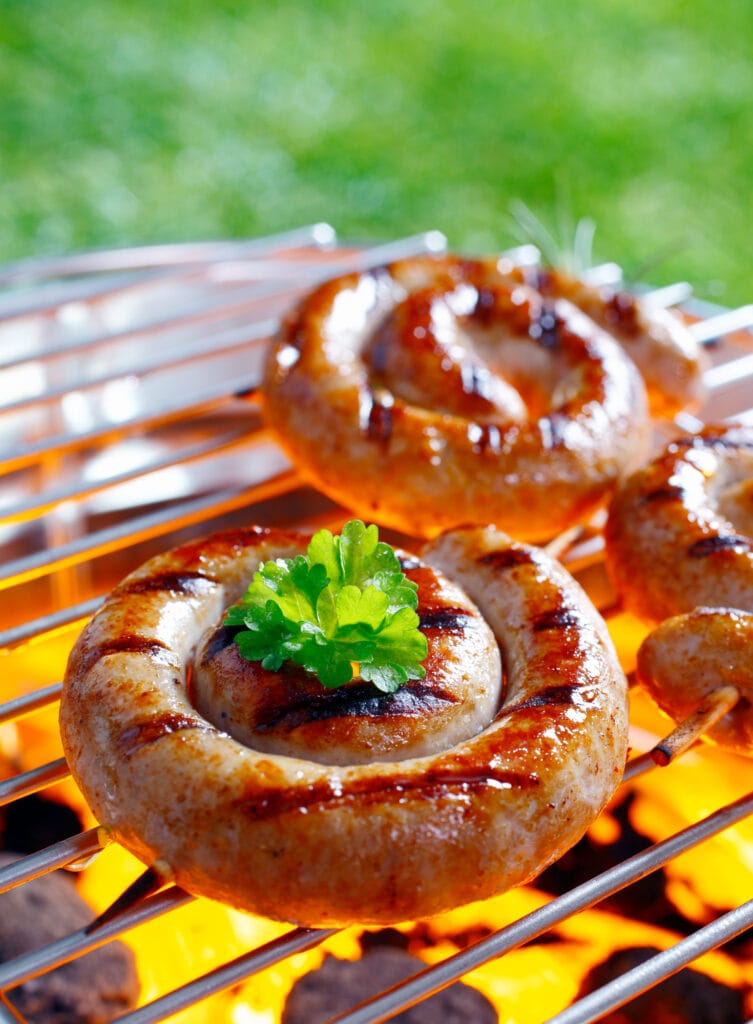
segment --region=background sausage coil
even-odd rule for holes
[[[645,385],[620,343],[566,299],[549,297],[510,276],[514,266],[505,260],[471,260],[448,256],[407,259],[378,269],[337,278],[316,289],[288,316],[268,359],[263,388],[267,419],[283,447],[303,474],[320,489],[357,514],[414,535],[429,536],[458,525],[495,523],[512,536],[539,542],[584,519],[605,502],[618,481],[648,453],[649,423]]]

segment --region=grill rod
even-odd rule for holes
[[[330,1024],[378,1024],[462,978],[466,973],[546,933],[557,925],[652,873],[682,854],[753,814],[753,794],[749,794],[586,882],[459,953],[412,976],[408,980],[343,1015],[331,1019]],[[296,953],[320,944],[335,933],[332,929],[295,929],[133,1012],[118,1018],[124,1024],[155,1024],[199,1001],[219,992]],[[175,886],[147,899],[92,933],[85,928],[35,951],[0,965],[0,991],[5,991],[89,951],[160,914],[171,911],[193,899]],[[753,924],[753,902],[724,918],[699,940],[703,953]],[[654,985],[679,969],[674,958],[665,957],[655,967]],[[686,954],[688,963],[699,954],[683,942],[678,956]],[[565,1023],[574,1024],[579,1017]],[[710,937],[714,944],[706,946]]]
[[[93,948],[92,943],[96,940],[97,944],[134,926],[138,922],[167,911],[191,898],[177,890],[167,890],[148,900],[142,905],[127,914],[122,918],[113,923],[111,932],[96,932],[93,940],[91,936],[85,936],[89,944],[88,948]],[[78,616],[72,613],[78,611],[82,614],[89,614],[89,610],[93,610],[100,599],[95,598],[89,601],[83,602],[68,609],[64,609],[51,615],[42,617],[34,623],[26,624],[20,627],[5,631],[0,637],[0,642],[4,641],[11,645],[23,643],[31,637],[47,631],[63,623],[72,621]],[[228,965],[224,968],[219,968],[211,974],[211,983],[203,979],[199,979],[183,989],[177,990],[181,995],[162,997],[165,999],[176,998],[180,1000],[180,1007],[189,1006],[191,1002],[208,996],[224,987],[235,983],[232,978],[224,986],[222,982],[224,976],[223,971],[227,968],[238,979],[242,976],[239,961],[248,959],[251,965],[251,972],[262,969],[262,966],[254,967],[253,959],[258,951],[254,951]],[[30,877],[36,877],[36,874],[43,873],[54,866],[67,862],[66,858],[70,857],[74,860],[81,859],[81,852],[74,844],[69,850],[43,851],[44,855],[42,859],[47,858],[47,865],[43,867],[41,860],[37,859],[40,855],[34,855],[30,858],[24,858],[24,862],[33,861],[25,867],[20,869],[14,884],[19,884],[27,879],[26,874]],[[269,962],[277,962],[292,953],[286,951],[287,947],[286,943],[291,943],[291,947],[304,940],[298,933],[296,929],[289,936],[284,936],[274,943],[275,953],[265,947],[264,957],[274,956],[278,959]],[[168,1016],[177,1010],[178,1004],[169,1004],[157,999],[156,1003],[150,1004],[152,1008],[144,1007],[135,1014],[155,1012],[154,1007],[162,1007],[158,1016],[146,1016],[144,1020],[153,1020],[165,1019],[165,1012]],[[718,387],[722,388],[737,378],[730,364],[726,370],[717,371]],[[94,836],[85,833],[86,838],[82,840],[82,849],[90,850],[90,845],[101,845],[99,837],[94,829]],[[713,317],[708,317],[706,323],[706,337],[710,338],[717,335],[720,330],[719,323],[713,324]],[[63,959],[71,959],[85,949],[86,945],[81,946],[79,941],[79,945],[71,952],[72,947],[68,946],[68,952],[64,954]],[[91,557],[94,551],[86,552],[82,549],[76,552],[82,562]],[[317,936],[317,942],[321,942],[329,933],[322,935],[318,932],[308,934],[304,941],[308,942],[313,936]],[[34,697],[26,710],[21,704],[18,709],[18,714],[33,710]],[[227,393],[227,389],[218,388],[216,398],[221,400]],[[748,307],[743,307],[744,313],[742,321],[737,320],[737,326],[746,326],[745,318]],[[40,703],[47,703],[49,698],[55,699],[54,693],[48,693],[44,698],[40,698]],[[427,973],[430,979],[434,977],[433,972],[438,968],[431,968],[428,972],[421,972],[422,976]],[[417,998],[423,998],[435,990],[430,987]],[[40,575],[44,573],[44,564],[34,565],[35,572],[38,567]],[[40,973],[50,967],[49,962],[38,971],[35,967],[34,973]],[[0,882],[8,883],[9,876],[5,876],[0,873]],[[597,894],[591,902],[595,902],[604,897]],[[127,1020],[140,1019],[131,1015],[122,1019]],[[389,1019],[384,1017],[376,1018],[368,1017],[363,1020]],[[56,563],[54,559],[47,562],[47,568]],[[123,429],[130,430],[132,424],[126,423]],[[10,709],[9,714],[11,720],[14,716],[14,712]],[[352,1018],[346,1015],[342,1020],[351,1020]],[[107,435],[103,433],[95,436],[102,438]],[[150,420],[142,418],[141,423],[146,423]],[[66,564],[67,555],[63,558],[62,563]],[[13,1019],[18,1020],[17,1014],[13,1013]],[[165,526],[169,525],[169,519],[165,519]],[[9,987],[15,982],[8,982],[8,985],[2,987]],[[14,962],[17,970],[19,966],[18,962]],[[494,953],[490,958],[494,958],[498,954]],[[57,956],[59,958],[61,954],[59,949]],[[553,901],[556,906],[560,901]],[[132,423],[139,423],[137,419]],[[631,884],[627,880],[624,884]],[[721,828],[728,827],[724,824]],[[254,497],[258,493],[254,491]],[[72,496],[77,492],[71,492]],[[483,945],[480,951],[484,951]],[[438,987],[446,987],[442,984]],[[58,959],[59,963],[64,961]],[[38,769],[37,772],[45,769]],[[525,917],[522,921],[528,920]],[[9,883],[6,887],[10,887]]]
[[[673,947],[664,951],[575,1003],[568,1009],[550,1019],[549,1024],[589,1024],[602,1018],[605,1014],[622,1006],[660,982],[675,974],[694,960],[739,935],[753,925],[753,899],[702,928]]]

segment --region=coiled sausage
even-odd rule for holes
[[[371,271],[346,275],[320,286],[287,317],[266,364],[263,389],[267,420],[300,472],[327,495],[364,517],[413,535],[430,536],[457,525],[493,523],[521,540],[542,541],[580,521],[604,504],[617,482],[647,454],[649,422],[644,384],[634,365],[617,342],[565,299],[550,299],[511,279],[497,261],[448,258],[417,257]]]
[[[317,727],[323,697],[306,712],[307,690],[298,691],[294,731],[302,720],[313,727],[316,760],[303,756],[303,749],[254,749],[252,736],[240,741],[199,713],[190,700],[196,653],[204,636],[214,637],[226,607],[239,599],[259,561],[301,553],[308,538],[273,530],[250,528],[215,535],[153,558],[119,584],[85,629],[71,653],[61,700],[61,734],[70,767],[96,815],[125,847],[147,863],[166,862],[183,888],[268,917],[314,925],[393,922],[421,917],[492,895],[533,877],[576,841],[605,804],[622,775],[626,750],[626,683],[602,619],[566,571],[542,551],[520,544],[491,528],[454,531],[439,538],[415,561],[404,555],[406,571],[417,573],[420,613],[430,646],[426,680],[411,692],[369,697],[358,691],[351,706],[340,690],[328,712],[329,742],[351,744],[350,718],[374,714],[381,730],[433,731],[430,750],[409,744],[396,754],[391,742],[369,763],[328,763]],[[434,729],[431,721],[447,705],[460,705],[476,716],[475,667],[468,677],[462,636],[481,632],[473,606],[478,606],[495,637],[491,668],[480,674],[482,712],[465,731]],[[442,651],[455,652],[461,688],[448,696]],[[433,636],[437,655],[431,674]]]

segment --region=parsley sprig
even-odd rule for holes
[[[420,662],[427,656],[426,637],[418,630],[417,585],[405,576],[392,546],[378,540],[378,527],[354,520],[345,524],[339,537],[324,529],[313,535],[305,555],[261,563],[242,601],[228,610],[223,624],[242,627],[235,638],[242,656],[250,661],[261,661],[263,667],[275,671],[289,661],[316,675],[324,686],[335,689],[354,678],[354,666],[360,676],[383,692],[393,692],[410,679],[423,679],[425,672]]]

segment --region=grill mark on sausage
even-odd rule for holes
[[[716,534],[703,538],[691,544],[687,550],[689,557],[697,559],[707,557],[719,551],[734,550],[741,552],[747,552],[751,550],[751,541],[745,537],[733,534]]]
[[[214,578],[197,571],[171,572],[166,571],[126,582],[119,588],[120,593],[135,594],[164,591],[181,596],[198,596],[215,586],[217,582]]]
[[[473,318],[481,325],[486,326],[493,324],[496,317],[496,307],[497,303],[496,296],[493,290],[489,287],[479,286],[476,293],[476,303],[472,313]]]
[[[636,338],[641,332],[641,326],[639,316],[639,304],[633,295],[624,291],[616,291],[605,304],[604,311],[607,322],[616,326],[625,334]]]
[[[532,551],[511,547],[500,551],[489,552],[478,558],[479,564],[491,566],[495,570],[502,571],[513,568],[535,564],[536,559]]]
[[[427,771],[421,780],[396,774],[390,777],[373,777],[349,781],[347,789],[341,789],[336,783],[322,782],[302,790],[295,787],[281,788],[265,792],[251,792],[235,804],[240,810],[256,820],[273,818],[286,813],[306,811],[317,806],[342,805],[354,800],[362,804],[371,798],[376,803],[391,797],[397,803],[417,790],[423,800],[439,798],[449,790],[469,791],[487,788],[525,790],[533,791],[541,785],[537,774],[491,769],[487,766],[477,769],[460,766],[456,768],[441,768]]]
[[[682,486],[676,485],[668,485],[656,488],[641,496],[639,500],[641,504],[645,504],[676,501],[683,501],[685,497],[686,491]]]
[[[445,608],[434,611],[419,612],[419,628],[428,630],[435,629],[444,631],[462,633],[467,629],[476,626],[476,619],[461,608]]]
[[[169,712],[149,719],[125,730],[117,740],[117,746],[119,751],[124,757],[129,758],[140,749],[157,741],[167,735],[186,730],[197,730],[202,732],[217,731],[211,724],[202,720],[175,712]]]
[[[583,616],[573,609],[563,605],[538,614],[532,618],[532,629],[535,633],[551,630],[578,628],[583,625]]]
[[[391,437],[393,425],[393,397],[388,391],[379,396],[370,386],[361,386],[359,400],[359,428],[370,439],[383,443],[387,443]]]
[[[273,730],[291,730],[310,723],[351,716],[382,718],[425,715],[443,707],[460,703],[459,698],[449,691],[427,686],[419,682],[410,681],[394,693],[376,693],[374,687],[368,684],[356,684],[316,695],[306,694],[304,699],[283,707],[276,707],[261,715],[255,728],[261,733]]]
[[[497,721],[512,714],[540,707],[559,706],[572,706],[575,702],[575,695],[581,688],[575,684],[560,684],[543,688],[524,701],[517,704],[502,705],[496,717]]]
[[[165,665],[175,665],[177,659],[173,651],[159,640],[142,637],[129,633],[123,633],[118,636],[88,648],[82,656],[79,662],[79,672],[84,675],[98,662],[104,657],[113,654],[134,653],[147,655],[155,662]]]
[[[561,323],[552,304],[544,303],[538,315],[532,319],[529,329],[529,335],[532,339],[538,341],[544,348],[553,349],[559,345],[559,331]]]
[[[210,661],[234,642],[238,633],[242,631],[244,627],[239,625],[237,626],[221,626],[216,629],[207,643],[204,649],[204,654],[202,660],[206,663]]]

